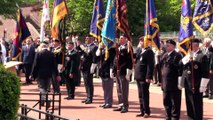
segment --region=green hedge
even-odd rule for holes
[[[17,118],[17,114],[19,106],[19,102],[20,88],[19,78],[13,73],[7,70],[1,65],[0,66],[0,119],[3,120],[16,120]]]

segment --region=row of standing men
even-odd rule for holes
[[[109,49],[108,53],[102,44],[98,45],[94,44],[94,38],[88,35],[85,40],[85,45],[77,45],[75,48],[75,43],[69,41],[66,46],[67,50],[65,58],[65,67],[59,69],[63,72],[67,82],[66,81],[68,96],[66,99],[74,99],[75,95],[75,82],[80,76],[80,69],[83,74],[84,83],[87,95],[86,99],[82,103],[89,104],[93,102],[93,95],[94,91],[93,80],[93,75],[98,62],[100,62],[99,70],[99,74],[102,80],[102,84],[104,93],[104,103],[99,107],[107,108],[111,108],[113,101],[112,92],[113,94],[113,78],[117,77],[116,83],[118,95],[118,108],[114,109],[114,111],[120,111],[124,113],[128,112],[129,102],[128,103],[129,82],[133,69],[133,61],[129,44],[127,39],[124,35],[119,37],[119,52],[118,57],[116,57],[116,51],[115,46]],[[171,40],[166,41],[166,53],[161,58],[160,62],[162,77],[163,104],[165,108],[166,119],[180,119],[181,91],[184,86],[185,88],[188,119],[201,120],[203,117],[203,100],[202,96],[208,82],[209,75],[212,75],[212,55],[208,59],[206,55],[203,54],[199,48],[199,39],[194,39],[192,43],[192,51],[188,58],[175,51],[176,43],[175,41]],[[150,46],[145,48],[143,36],[139,40],[139,45],[135,57],[135,64],[134,69],[135,75],[134,77],[137,83],[138,89],[140,108],[140,113],[136,116],[145,118],[150,117],[151,112],[149,104],[149,87],[153,77],[154,65],[154,53]],[[36,54],[33,60],[31,75],[39,81],[41,92],[46,93],[49,87],[49,82],[52,75],[55,75],[56,80],[55,81],[60,80],[58,68],[58,64],[55,58],[57,55],[47,50],[49,44],[44,42],[40,44],[41,49]],[[105,54],[108,54],[108,59],[105,59]],[[115,59],[118,58],[117,65]],[[192,79],[192,73],[194,73],[194,77]],[[80,58],[82,61],[80,64]]]

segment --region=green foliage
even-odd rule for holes
[[[0,66],[0,112],[0,119],[3,120],[13,120],[17,119],[17,112],[19,107],[18,106],[19,102],[20,88],[19,78],[13,73],[7,70],[1,65]]]
[[[16,14],[17,9],[17,5],[19,5],[19,6],[28,3],[26,4],[31,4],[36,2],[38,0],[1,0],[0,5],[1,6],[0,9],[0,15],[2,15],[6,17],[14,17]]]
[[[92,15],[93,7],[94,0],[66,0],[69,13],[67,17],[66,18],[66,30],[70,33],[77,32],[83,34],[88,34],[89,32],[90,24]],[[160,26],[160,30],[161,32],[174,31],[179,31],[180,20],[181,8],[181,0],[155,0],[155,4],[159,26]],[[145,0],[125,0],[127,1],[128,13],[128,18],[131,35],[136,36],[143,35],[144,23],[145,12],[146,6]],[[0,4],[0,15],[8,15],[17,13],[15,12],[17,8],[15,4],[16,2],[21,5],[34,3],[39,0],[3,0]],[[53,2],[55,0],[49,0],[50,8],[50,12],[52,12]],[[191,1],[192,10],[193,10],[195,5],[195,1]],[[106,4],[108,0],[104,0],[105,6],[105,10],[106,8]]]

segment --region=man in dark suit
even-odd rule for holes
[[[27,38],[26,41],[26,45],[22,47],[22,53],[21,57],[22,55],[22,60],[24,68],[25,75],[26,79],[26,84],[31,84],[32,82],[29,77],[30,76],[33,63],[35,55],[35,48],[32,44],[32,42],[31,38]]]
[[[211,52],[212,52],[210,56],[210,61],[209,70],[209,74],[210,82],[209,80],[210,84],[209,82],[211,91],[209,94],[209,99],[213,99],[213,42],[211,42],[212,44],[211,45],[211,49],[212,47]]]
[[[76,50],[74,48],[74,43],[70,42],[65,43],[67,44],[67,50],[65,58],[65,68],[64,72],[66,80],[66,84],[67,88],[68,97],[64,98],[68,100],[74,99],[75,95],[75,79],[77,79],[78,75],[78,73],[79,69],[78,69],[80,62],[78,58],[78,54]]]
[[[54,55],[51,51],[48,50],[48,43],[45,41],[44,41],[40,44],[41,50],[42,51],[37,52],[34,60],[32,72],[32,77],[37,79],[39,84],[39,89],[42,94],[42,100],[45,100],[45,94],[47,94],[50,83],[50,81],[52,78],[53,74],[59,75],[58,74],[57,67]],[[60,76],[57,76],[57,80],[60,80]]]
[[[113,99],[113,85],[114,81],[113,80],[112,73],[113,63],[115,55],[116,52],[114,47],[110,48],[108,51],[109,57],[107,58],[105,58],[105,54],[107,54],[106,51],[106,47],[105,49],[103,43],[100,43],[97,52],[96,50],[96,55],[99,56],[100,56],[100,63],[99,76],[100,76],[102,80],[102,84],[104,95],[104,102],[100,107],[106,108],[110,108],[112,107]]]
[[[138,117],[142,117],[147,118],[150,116],[151,110],[150,112],[149,99],[149,87],[153,77],[154,65],[154,53],[150,47],[145,47],[144,38],[145,37],[140,37],[139,40],[139,49],[136,54],[135,71],[135,77],[137,84],[138,88],[138,92],[140,107],[140,113],[136,116]]]
[[[203,54],[199,47],[200,40],[198,39],[193,39],[192,42],[192,52],[188,55],[186,55],[182,60],[183,68],[182,79],[180,80],[185,81],[184,88],[185,86],[185,94],[187,111],[188,119],[193,120],[202,120],[203,118],[203,92],[205,92],[207,85],[209,81],[209,65],[207,56]]]
[[[210,78],[210,89],[213,89],[213,50],[212,48],[212,52],[211,50],[212,53],[210,57],[210,68],[209,72],[210,76],[209,74]],[[213,99],[213,91],[211,91],[209,98],[209,99]],[[213,43],[213,41],[211,46],[213,49]]]
[[[54,54],[57,65],[57,66],[58,71],[59,73],[62,68],[63,55],[61,46],[60,45],[60,41],[58,39],[54,39],[53,42],[53,46],[52,51]],[[52,82],[53,89],[55,93],[60,93],[60,86],[59,81],[56,80],[56,76],[58,75],[53,75]]]
[[[203,52],[207,57],[209,61],[209,63],[212,61],[210,61],[212,54],[213,56],[213,47],[211,45],[212,40],[209,38],[204,38],[204,42],[203,45],[204,43]],[[207,87],[207,89],[204,93],[204,97],[209,97],[209,99],[213,99],[213,79],[211,75],[209,76],[210,80],[209,83]]]
[[[82,51],[81,50],[82,56],[82,65],[81,67],[83,75],[84,82],[87,95],[87,98],[83,101],[81,102],[87,104],[91,104],[93,100],[94,89],[93,82],[93,74],[97,65],[98,59],[98,57],[96,55],[96,51],[98,47],[94,44],[94,38],[89,35],[85,39],[86,45],[84,46],[80,46]]]
[[[160,63],[161,64],[162,80],[163,99],[163,103],[166,113],[166,120],[178,120],[180,119],[180,115],[181,97],[181,90],[178,89],[178,77],[181,77],[181,72],[180,68],[179,63],[182,58],[182,56],[178,53],[175,50],[176,42],[171,39],[166,41],[166,51],[167,51],[163,56]]]
[[[125,35],[121,35],[119,41],[119,45],[120,45],[118,49],[119,49],[118,52],[119,50],[118,58],[116,56],[115,61],[116,61],[117,58],[118,60],[117,62],[114,62],[114,71],[116,71],[117,80],[116,83],[118,97],[118,101],[119,105],[118,108],[114,109],[114,111],[121,111],[119,112],[124,113],[128,112],[129,104],[128,98],[129,92],[129,87],[130,77],[132,73],[132,67],[133,69],[131,54],[130,52],[132,48],[133,47],[129,48],[129,44],[130,44]],[[117,63],[118,61],[118,65]]]

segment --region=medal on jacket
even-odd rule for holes
[[[194,69],[198,69],[198,65],[194,65]]]

